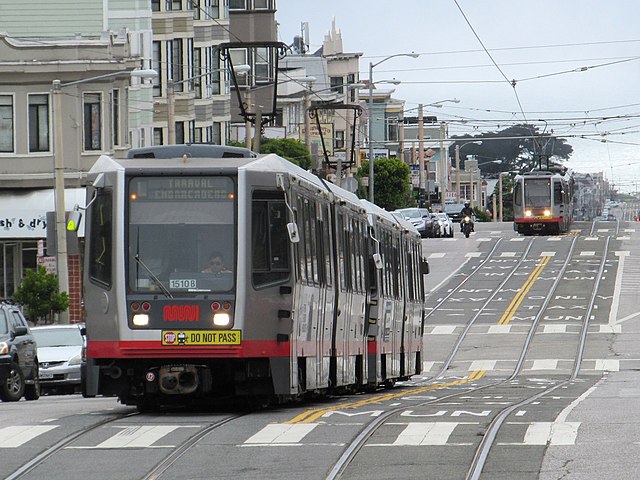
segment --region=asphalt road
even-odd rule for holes
[[[640,443],[640,314],[636,293],[640,278],[639,235],[633,222],[576,223],[571,234],[557,237],[517,237],[510,224],[477,223],[476,233],[467,240],[457,232],[454,239],[423,239],[424,253],[430,263],[423,374],[392,389],[364,395],[348,395],[252,412],[220,411],[170,411],[141,415],[109,398],[84,399],[78,395],[44,396],[34,402],[0,403],[0,477],[12,479],[214,479],[389,479],[567,479],[638,478],[637,454]]]

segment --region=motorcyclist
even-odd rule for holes
[[[471,222],[471,230],[473,233],[474,229],[474,224],[473,220],[474,216],[474,212],[470,205],[470,201],[465,201],[463,209],[461,211],[460,232],[461,231],[462,233],[464,218],[468,216],[470,218]]]

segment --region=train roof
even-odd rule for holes
[[[174,145],[167,145],[136,148],[130,149],[127,154],[127,158],[150,158],[159,159],[180,158],[185,154],[191,157],[212,158],[233,158],[250,157],[254,158],[258,155],[249,149],[240,147],[236,147],[213,144],[178,144]]]
[[[199,173],[218,170],[235,169],[239,170],[280,173],[288,174],[291,179],[296,179],[322,191],[329,192],[359,208],[364,209],[363,205],[355,194],[324,180],[289,161],[275,154],[268,154],[255,157],[232,157],[218,158],[193,156],[196,154],[205,153],[210,150],[197,149],[193,150],[184,150],[184,148],[179,148],[175,151],[184,152],[188,156],[173,157],[151,157],[145,156],[130,158],[115,158],[102,154],[87,173],[90,180],[100,172],[117,171],[145,171],[169,174],[173,171],[187,171],[192,170]],[[185,147],[181,144],[175,147]]]

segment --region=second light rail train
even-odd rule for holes
[[[527,235],[538,234],[548,234],[555,235],[567,232],[573,220],[573,211],[574,179],[569,171],[559,168],[551,168],[547,170],[536,170],[515,176],[513,191],[514,230],[521,234]]]

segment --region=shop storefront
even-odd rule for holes
[[[55,255],[49,255],[46,249],[47,227],[48,229],[47,213],[54,210],[54,193],[52,189],[38,190],[0,190],[0,297],[11,298],[27,270],[36,268],[39,263],[55,274]],[[71,241],[69,247],[69,274],[70,318],[72,322],[82,321],[80,252],[77,241]],[[76,205],[85,206],[85,188],[65,189],[65,207],[68,212]],[[82,221],[78,233],[79,237],[84,237],[84,225]]]

